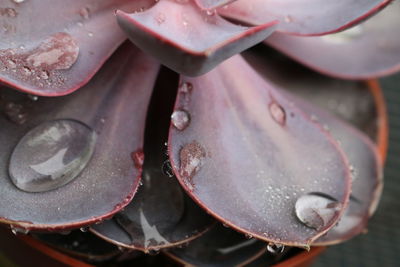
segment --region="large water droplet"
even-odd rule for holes
[[[314,229],[319,230],[326,226],[337,214],[341,208],[341,204],[331,197],[325,194],[321,193],[309,193],[298,198],[295,205],[295,212],[298,219],[304,224],[309,227]]]
[[[83,170],[93,154],[96,138],[96,133],[86,125],[78,121],[65,119],[45,122],[30,130],[19,142],[15,148],[11,156],[9,168],[9,172],[11,179],[16,186],[22,190],[30,192],[42,192],[58,188],[73,180]]]
[[[190,116],[188,112],[183,110],[175,110],[171,116],[171,119],[173,126],[177,129],[181,131],[187,128],[190,122]]]

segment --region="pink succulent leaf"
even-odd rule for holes
[[[219,9],[218,13],[226,17],[247,23],[253,25],[258,25],[273,20],[278,19],[280,22],[277,27],[277,31],[289,34],[298,35],[321,35],[341,31],[354,25],[374,14],[389,4],[393,0],[338,0],[334,1],[316,0],[240,0]]]
[[[323,75],[297,63],[284,55],[279,53],[269,46],[259,46],[242,54],[255,70],[265,79],[275,84],[279,87],[327,111],[337,117],[349,123],[365,133],[371,138],[376,138],[377,122],[377,117],[375,99],[370,92],[369,88],[365,82],[337,79]]]
[[[400,70],[400,30],[398,26],[400,23],[400,1],[395,1],[392,5],[366,22],[348,30],[340,33],[319,37],[306,37],[290,36],[279,33],[274,34],[265,42],[280,51],[290,56],[296,60],[320,72],[336,77],[348,79],[363,79],[388,75]]]
[[[144,127],[147,107],[159,67],[158,63],[142,53],[128,42],[120,48],[93,80],[77,93],[57,98],[40,98],[35,101],[29,99],[26,95],[3,87],[1,92],[0,141],[1,150],[0,165],[0,174],[4,179],[0,179],[0,221],[15,227],[32,230],[56,230],[80,227],[108,218],[128,204],[137,190],[141,174],[141,160],[132,161],[131,153],[136,152],[140,157],[143,144]],[[77,147],[83,146],[82,142],[76,143],[76,139],[69,139],[70,134],[63,134],[66,130],[55,128],[53,123],[68,119],[77,121],[91,130],[93,148],[88,161],[78,169],[76,160],[67,160]],[[28,146],[21,146],[26,150],[17,150],[21,145],[22,137],[32,132],[34,126],[47,124],[52,125],[25,142]],[[48,178],[61,182],[73,172],[76,178],[61,187],[49,188]],[[51,164],[60,150],[65,152],[62,164]],[[35,190],[39,185],[52,190]],[[34,190],[39,193],[25,192]],[[18,122],[17,118],[26,118]],[[28,188],[23,191],[18,188]]]
[[[209,73],[197,78],[183,77],[172,119],[169,140],[169,150],[171,162],[178,179],[187,192],[205,209],[224,223],[238,230],[263,240],[294,246],[306,246],[330,229],[338,220],[347,205],[350,189],[351,178],[347,161],[337,145],[330,135],[306,116],[247,65],[239,55],[225,62]],[[304,205],[303,200],[314,193],[335,199],[336,205],[320,213],[318,209]],[[307,216],[312,222],[307,225],[295,216],[295,205],[300,202],[299,210],[315,212]],[[318,199],[318,195],[309,197]]]
[[[195,0],[195,1],[200,8],[207,10],[211,10],[222,6],[232,2],[236,1],[238,0]]]
[[[325,235],[319,238],[313,245],[325,245],[338,243],[348,239],[358,234],[366,228],[367,221],[373,213],[379,201],[382,188],[382,165],[376,147],[366,135],[352,125],[356,126],[375,137],[376,118],[374,112],[374,102],[365,83],[333,79],[313,72],[306,68],[296,66],[292,61],[276,60],[268,54],[261,58],[259,53],[247,53],[246,58],[265,78],[271,80],[283,89],[282,93],[315,120],[319,121],[340,143],[342,149],[348,157],[352,170],[353,182],[349,205],[338,224]],[[287,79],[287,73],[291,74],[291,79]],[[339,117],[344,119],[352,124],[346,122]],[[355,101],[359,104],[354,106]]]
[[[123,30],[127,33],[132,42],[136,44],[141,49],[154,56],[163,64],[180,73],[191,76],[200,75],[210,70],[224,60],[250,47],[263,40],[272,33],[276,21],[270,21],[263,25],[255,27],[246,27],[235,25],[223,19],[216,14],[200,10],[193,1],[181,3],[173,0],[164,0],[159,2],[151,8],[143,12],[130,14],[120,11],[117,12],[118,21]]]
[[[0,23],[4,30],[0,31],[0,82],[17,89],[29,93],[44,96],[57,96],[71,93],[89,81],[105,61],[126,38],[115,20],[114,9],[120,9],[132,11],[151,6],[155,0],[141,0],[137,1],[125,0],[93,0],[73,1],[67,4],[64,0],[33,0],[20,3],[16,1],[0,0],[0,11],[6,15],[0,15]]]
[[[380,157],[375,144],[364,134],[352,126],[322,110],[303,101],[296,99],[295,101],[297,105],[310,114],[314,114],[315,118],[328,127],[331,133],[340,143],[349,160],[352,172],[353,182],[349,205],[344,214],[337,225],[330,230],[327,234],[319,238],[313,245],[325,245],[334,244],[345,241],[359,234],[366,229],[367,223],[370,218],[373,214],[379,202],[383,186],[383,171]]]
[[[165,142],[167,138],[169,125],[169,116],[176,96],[170,92],[175,90],[178,80],[177,75],[172,75],[170,70],[162,69],[150,104],[147,120],[144,150],[146,156],[144,161],[142,185],[129,205],[122,211],[114,216],[114,218],[92,226],[91,231],[102,238],[119,246],[147,252],[175,246],[186,243],[196,238],[214,225],[216,221],[207,214],[186,195],[177,180],[163,173],[162,168],[170,176],[172,175],[167,159]],[[176,77],[175,82],[171,81],[174,76]]]
[[[242,235],[230,229],[226,228],[221,225],[218,225],[199,238],[191,242],[187,247],[181,248],[175,248],[165,252],[168,256],[185,266],[245,266],[257,258],[266,253],[266,244],[256,239],[249,239]]]

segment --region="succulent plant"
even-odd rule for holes
[[[172,259],[195,265],[235,265],[264,266],[284,259],[299,251],[290,247],[305,248],[339,243],[363,232],[379,201],[383,183],[382,170],[385,148],[371,140],[382,139],[379,128],[382,123],[375,109],[374,94],[364,80],[384,76],[400,70],[400,1],[380,0],[214,0],[0,0],[0,134],[0,222],[16,233],[31,233],[34,237],[81,257],[97,251],[100,260],[142,258],[140,251],[152,254],[161,250]],[[283,54],[314,70],[303,68]]]

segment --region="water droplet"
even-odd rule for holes
[[[141,169],[144,163],[144,160],[145,156],[142,149],[139,149],[134,152],[131,153],[131,157],[134,163],[135,168],[137,169]]]
[[[12,69],[16,68],[16,62],[14,60],[10,59],[6,61],[8,62],[7,63],[8,67]]]
[[[193,85],[191,83],[187,82],[183,82],[180,86],[179,90],[180,92],[185,94],[190,93],[191,93],[192,89],[193,89]]]
[[[158,13],[155,18],[156,21],[159,25],[165,22],[166,18],[164,13]]]
[[[36,95],[33,95],[29,94],[27,95],[29,99],[33,101],[36,101],[40,98]]]
[[[285,246],[281,244],[275,243],[269,242],[271,243],[268,243],[267,247],[267,251],[273,254],[279,254],[283,252],[285,248]]]
[[[81,227],[80,230],[82,232],[87,232],[89,229],[89,227]]]
[[[42,72],[41,70],[39,77],[42,79],[47,80],[49,77],[49,72],[45,70],[43,70]]]
[[[170,160],[166,160],[166,162],[165,160],[162,166],[162,170],[163,174],[171,178],[172,176],[173,178],[175,174],[174,173],[171,165]]]
[[[269,104],[269,110],[272,117],[276,122],[283,126],[285,124],[286,120],[286,113],[282,106],[281,106],[276,102],[274,101]]]
[[[85,19],[89,19],[90,17],[90,9],[87,7],[82,8],[79,12],[80,16]]]
[[[26,0],[12,0],[13,2],[18,4],[21,3],[22,3]]]
[[[250,234],[245,234],[245,238],[247,239],[251,239],[254,237]]]
[[[286,23],[290,23],[293,22],[293,17],[291,15],[287,15],[287,17],[286,15],[284,19]]]
[[[184,110],[175,110],[171,116],[171,119],[173,126],[177,129],[181,131],[187,128],[190,122],[190,116],[188,112]]]
[[[12,102],[7,102],[9,103],[5,104],[4,109],[5,114],[8,120],[19,125],[21,125],[25,123],[27,121],[28,115],[25,111],[23,106],[21,104],[17,104]]]
[[[17,16],[18,15],[17,11],[13,8],[4,8],[0,7],[0,16],[5,16],[13,18]]]
[[[88,36],[91,37],[95,36],[94,35],[93,32],[88,32]]]
[[[298,198],[295,205],[295,212],[298,219],[305,225],[309,227],[314,229],[319,230],[323,228],[330,223],[341,209],[341,204],[331,197],[325,194],[321,193],[309,193]]]
[[[212,16],[216,14],[216,10],[214,9],[208,9],[207,11],[206,9],[206,13],[208,16]]]
[[[12,180],[15,185],[22,190],[30,192],[42,192],[58,188],[66,184],[76,178],[85,167],[92,155],[95,147],[96,135],[88,126],[80,122],[73,120],[56,120],[43,123],[32,129],[24,136],[20,139],[11,156],[9,168],[9,173]]]
[[[32,73],[31,69],[28,67],[25,66],[21,69],[23,70],[23,74],[27,76],[30,76]]]

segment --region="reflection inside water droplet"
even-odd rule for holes
[[[164,161],[164,162],[162,166],[162,170],[163,174],[171,178],[172,176],[173,178],[174,174],[170,161],[171,160],[168,160]]]
[[[302,223],[308,227],[313,228],[319,230],[323,228],[330,223],[341,209],[341,204],[333,198],[328,195],[321,193],[309,193],[298,198],[295,205],[295,212],[297,217]]]
[[[73,180],[85,167],[92,155],[94,150],[96,138],[96,133],[86,125],[80,122],[73,120],[56,120],[43,123],[29,131],[17,144],[11,156],[9,168],[10,178],[15,185],[22,190],[30,192],[42,192],[58,188]]]
[[[171,116],[171,121],[174,127],[179,130],[181,131],[187,128],[190,122],[190,116],[188,112],[183,110],[175,110]]]
[[[285,248],[285,246],[281,244],[275,243],[269,242],[271,243],[268,243],[267,247],[267,251],[270,253],[275,254],[279,254],[283,252]]]

